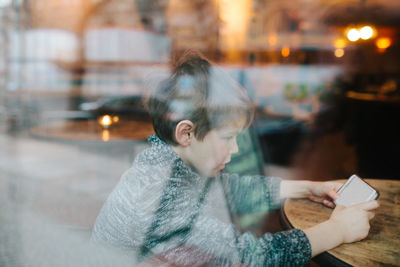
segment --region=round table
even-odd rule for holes
[[[154,133],[153,127],[151,121],[122,121],[113,124],[107,129],[101,127],[99,123],[95,120],[81,120],[79,121],[68,120],[64,121],[54,122],[43,125],[36,126],[30,129],[30,133],[34,136],[40,138],[51,139],[88,142],[86,141],[120,142],[136,140],[146,140],[149,135]]]
[[[370,232],[367,238],[361,241],[349,244],[344,244],[315,257],[315,261],[323,266],[347,266],[351,265],[356,266],[396,266],[400,265],[400,181],[394,180],[386,180],[364,179],[371,185],[379,191],[380,195],[379,199],[380,207],[377,209],[375,218],[371,222],[371,227]],[[283,226],[287,229],[293,228],[302,229],[308,228],[329,219],[332,209],[326,207],[318,203],[313,202],[307,199],[287,199],[284,204],[281,210],[281,219]],[[345,180],[339,180],[339,182],[345,182]]]

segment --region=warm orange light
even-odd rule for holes
[[[114,116],[113,118],[113,122],[116,123],[119,121],[119,117],[118,116]]]
[[[277,44],[277,36],[275,34],[271,34],[268,39],[268,41],[269,45],[274,46]]]
[[[99,123],[100,123],[102,127],[107,128],[112,124],[112,120],[110,116],[109,115],[105,115],[101,117],[100,116]]]
[[[360,37],[360,33],[357,29],[353,28],[351,28],[347,33],[347,37],[349,40],[353,42],[357,41]]]
[[[281,51],[281,55],[284,57],[288,57],[290,54],[290,49],[287,47],[283,47]]]
[[[386,37],[381,37],[377,39],[375,43],[376,47],[380,49],[388,49],[386,48],[390,47],[391,43],[392,42],[390,38]]]
[[[337,48],[339,49],[335,49],[334,53],[335,57],[340,58],[344,56],[344,50],[341,48]]]
[[[334,46],[339,49],[342,48],[344,48],[346,45],[346,40],[342,38],[339,38],[334,41]]]
[[[252,1],[248,0],[237,0],[233,1],[229,0],[217,0],[211,1],[221,7],[219,10],[219,17],[221,22],[221,26],[219,29],[219,38],[220,44],[223,49],[227,51],[227,61],[235,61],[240,60],[241,56],[240,49],[245,46],[245,43],[247,39],[250,19],[253,13],[252,8]],[[180,1],[176,0],[175,2],[191,2],[189,1]],[[183,4],[179,4],[180,7]]]
[[[102,139],[104,142],[108,142],[110,138],[110,134],[108,129],[104,129],[102,132]]]

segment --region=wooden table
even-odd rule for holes
[[[48,139],[66,140],[75,141],[101,141],[105,142],[112,141],[116,142],[138,140],[145,141],[150,134],[154,134],[153,126],[151,121],[122,121],[113,124],[106,130],[102,128],[96,120],[67,121],[54,122],[30,128],[30,132],[33,136]],[[105,139],[104,133],[107,133],[107,139]]]
[[[358,242],[349,244],[345,244],[321,254],[314,259],[323,266],[400,266],[400,181],[392,180],[384,180],[366,179],[366,181],[380,192],[379,202],[380,206],[376,212],[376,216],[371,222],[371,229],[367,238]],[[290,228],[305,229],[327,220],[330,216],[332,210],[318,203],[313,202],[307,199],[287,199],[281,210],[281,220],[284,228]],[[339,181],[344,183],[344,180]]]

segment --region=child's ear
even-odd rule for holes
[[[183,146],[187,146],[190,145],[191,139],[193,138],[194,132],[194,124],[189,120],[183,120],[178,123],[175,129],[175,138],[179,145]]]

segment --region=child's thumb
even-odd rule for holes
[[[338,211],[346,209],[346,206],[341,205],[337,205],[335,209],[336,210],[340,210]]]
[[[370,201],[365,202],[355,205],[359,208],[367,211],[372,210],[373,210],[379,207],[379,205],[378,201],[374,200],[372,200]]]

